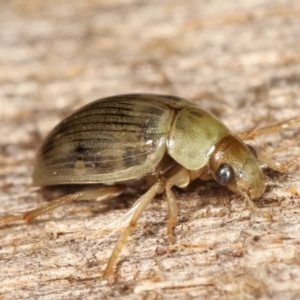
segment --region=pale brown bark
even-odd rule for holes
[[[185,0],[147,1],[106,0],[84,1],[41,1],[37,0],[17,1],[9,0],[0,3],[0,152],[0,215],[27,210],[43,204],[45,200],[31,189],[31,172],[35,153],[41,140],[57,122],[80,106],[98,98],[119,93],[150,92],[173,94],[191,99],[217,115],[235,132],[300,116],[300,2],[284,0],[252,1],[217,0],[213,1]],[[179,208],[179,222],[175,231],[177,243],[169,247],[166,234],[167,216],[167,203],[160,196],[149,207],[119,259],[115,283],[110,285],[99,280],[116,240],[115,235],[91,250],[100,238],[97,234],[104,225],[124,214],[137,196],[122,197],[107,204],[76,203],[41,218],[29,225],[13,225],[0,229],[0,298],[7,299],[113,299],[201,299],[254,298],[295,299],[300,293],[300,199],[282,187],[271,187],[256,204],[264,210],[274,214],[274,220],[270,221],[248,209],[242,199],[211,183],[202,184],[196,181],[187,191],[175,190]],[[299,135],[296,130],[287,134],[276,134],[258,141],[270,151],[274,147],[284,146],[281,159],[288,160],[299,152]],[[271,178],[296,188],[300,191],[298,166],[287,175],[271,174]]]

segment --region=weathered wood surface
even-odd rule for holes
[[[87,102],[112,94],[132,92],[161,92],[190,98],[216,114],[235,132],[297,116],[300,112],[300,2],[284,0],[225,1],[173,0],[160,1],[116,0],[41,1],[37,0],[18,1],[8,0],[0,3],[0,152],[0,215],[31,209],[45,203],[45,199],[31,189],[32,162],[41,139],[60,119]],[[116,235],[91,250],[99,239],[99,229],[112,220],[121,216],[138,196],[124,197],[107,204],[76,203],[43,217],[29,225],[17,224],[0,229],[0,298],[7,299],[202,299],[253,298],[296,299],[300,294],[300,199],[281,187],[273,187],[256,203],[259,207],[275,215],[272,222],[247,208],[241,198],[227,192],[213,183],[202,184],[198,182],[186,191],[175,191],[179,204],[179,223],[176,229],[177,244],[169,247],[165,232],[167,216],[166,202],[158,197],[144,214],[137,229],[121,255],[114,285],[99,280],[116,239]],[[298,152],[299,136],[290,133],[283,135],[273,135],[260,142],[268,148],[282,145],[287,148],[281,157],[287,161]],[[276,179],[300,190],[298,166],[287,175],[277,175]]]

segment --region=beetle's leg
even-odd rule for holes
[[[260,135],[283,131],[284,130],[289,129],[300,126],[300,117],[298,117],[272,125],[260,128],[251,129],[251,130],[240,133],[237,135],[240,139],[245,140],[251,140]]]
[[[148,204],[149,204],[156,195],[159,194],[164,187],[165,182],[161,180],[153,185],[137,202],[136,208],[131,219],[129,223],[122,232],[118,239],[118,240],[109,259],[108,263],[103,275],[103,279],[109,277],[113,272],[113,268],[118,257],[121,251],[129,236],[133,231],[136,225],[138,220]]]
[[[166,188],[166,194],[168,206],[168,223],[167,234],[169,241],[170,244],[174,244],[175,240],[174,235],[174,228],[176,225],[178,220],[177,215],[178,215],[178,211],[177,202],[173,192],[171,188],[173,186],[171,185],[167,185]]]
[[[59,207],[74,201],[83,200],[89,200],[91,199],[100,201],[112,198],[117,196],[123,192],[125,186],[117,185],[112,186],[103,187],[93,190],[89,190],[80,192],[76,192],[73,194],[67,195],[54,200],[42,206],[37,208],[18,215],[8,216],[0,219],[0,227],[8,224],[13,222],[22,220],[29,223],[37,217],[50,212]]]
[[[177,202],[173,192],[171,188],[175,186],[183,188],[187,186],[190,182],[190,172],[186,169],[181,167],[179,171],[172,176],[167,179],[165,188],[168,206],[168,226],[167,233],[170,244],[173,244],[175,240],[173,231],[175,226],[177,222],[177,217],[178,213]]]
[[[241,133],[237,135],[240,139],[245,140],[250,140],[255,138],[256,136],[278,132],[300,126],[300,117],[299,117],[288,120],[273,125],[260,128],[251,130]],[[295,157],[294,159],[286,163],[281,163],[277,162],[265,153],[256,149],[257,159],[266,166],[270,168],[281,172],[285,172],[291,168],[295,165],[300,162],[300,156]]]
[[[168,236],[170,243],[174,243],[173,229],[177,222],[177,212],[178,214],[177,203],[175,197],[171,189],[174,186],[185,187],[189,184],[190,180],[190,173],[187,169],[180,167],[180,169],[173,170],[169,178],[165,182],[161,180],[157,182],[138,200],[137,206],[135,211],[129,223],[122,232],[116,244],[110,257],[106,268],[103,275],[103,278],[107,278],[109,276],[113,273],[113,268],[118,257],[121,251],[129,236],[133,231],[139,218],[147,206],[157,194],[161,193],[164,188],[166,191],[167,201],[169,210],[168,231]]]
[[[290,161],[286,163],[281,163],[277,162],[265,153],[261,151],[257,151],[257,158],[262,165],[263,163],[262,167],[268,167],[274,170],[281,172],[286,172],[291,168],[300,162],[300,156],[297,157]],[[298,194],[297,190],[293,187],[282,183],[276,182],[267,182],[266,185],[271,186],[275,185],[284,188],[288,190],[290,194],[296,195]]]
[[[272,214],[269,213],[264,211],[257,207],[254,203],[248,196],[244,194],[245,195],[243,195],[247,202],[249,207],[254,211],[255,211],[261,215],[262,216],[270,220],[272,220],[273,217]]]
[[[291,168],[300,162],[300,156],[295,157],[295,158],[290,161],[286,163],[281,163],[277,162],[265,153],[261,151],[257,151],[257,158],[259,162],[263,164],[262,168],[263,167],[268,167],[274,170],[281,172],[286,172]]]

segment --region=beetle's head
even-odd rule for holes
[[[265,180],[264,175],[254,156],[253,151],[249,148],[240,140],[232,135],[228,135],[221,140],[215,147],[210,157],[209,166],[211,172],[215,180],[220,184],[226,186],[232,191],[251,199],[259,198],[263,194],[265,187]]]

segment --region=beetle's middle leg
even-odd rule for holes
[[[0,227],[4,226],[11,223],[18,221],[22,221],[30,222],[38,217],[42,215],[50,212],[54,210],[59,207],[75,201],[85,200],[89,200],[91,199],[100,201],[105,200],[116,197],[121,194],[124,190],[124,186],[120,185],[115,185],[111,186],[107,186],[96,189],[77,192],[64,196],[58,198],[42,206],[32,210],[17,215],[13,215],[5,217],[0,220]]]
[[[152,185],[152,186],[136,203],[136,208],[132,216],[128,225],[124,229],[119,237],[117,242],[110,257],[106,268],[103,275],[103,278],[107,278],[109,276],[113,273],[113,268],[120,253],[125,243],[127,242],[128,238],[133,231],[136,226],[138,220],[148,204],[151,202],[156,195],[162,193],[165,189],[166,193],[168,206],[169,210],[168,231],[168,237],[170,242],[173,243],[174,242],[173,229],[177,222],[177,215],[178,211],[175,197],[171,189],[174,186],[185,187],[189,184],[190,180],[190,172],[186,169],[181,166],[173,169],[168,175],[167,179],[162,178]]]
[[[110,257],[102,278],[106,278],[113,274],[113,268],[118,257],[122,249],[128,238],[133,231],[136,226],[138,220],[148,204],[152,201],[155,196],[163,191],[165,183],[165,181],[161,179],[154,184],[136,203],[136,208],[130,221],[128,225],[124,229],[120,235]]]

